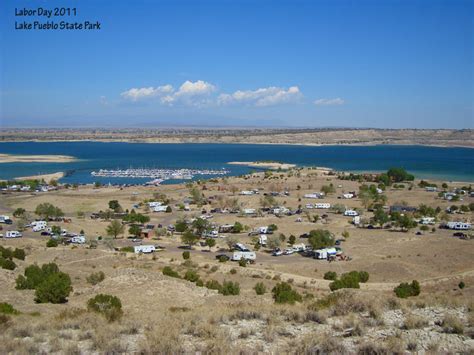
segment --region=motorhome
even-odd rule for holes
[[[353,210],[347,210],[344,212],[344,216],[357,216],[360,214],[357,211]]]
[[[134,246],[134,251],[136,254],[145,253],[143,254],[152,253],[155,251],[156,251],[156,247],[153,245],[136,245],[138,246]]]
[[[22,237],[22,233],[18,231],[7,231],[5,235],[5,238],[17,238]]]
[[[149,202],[148,205],[150,208],[154,208],[162,205],[163,204],[162,202],[154,201],[153,202]]]
[[[251,251],[234,251],[232,257],[231,261],[238,261],[242,260],[255,261],[256,259],[256,253]]]
[[[226,224],[219,226],[218,232],[219,231],[221,233],[228,233],[232,232],[232,231],[234,227],[234,225],[230,224]]]
[[[312,193],[306,194],[303,196],[304,198],[315,199],[320,199],[324,197],[324,193],[320,192],[321,193]]]
[[[447,228],[457,230],[467,230],[471,229],[471,225],[470,223],[458,222],[448,222],[446,225]]]

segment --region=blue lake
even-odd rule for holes
[[[68,163],[0,163],[0,179],[4,179],[63,171],[69,174],[60,181],[71,183],[89,183],[97,181],[104,183],[144,183],[150,179],[110,178],[98,178],[90,175],[92,170],[124,168],[176,168],[217,169],[226,168],[231,171],[231,175],[239,175],[249,172],[250,168],[225,164],[232,161],[275,160],[305,166],[322,166],[344,171],[358,172],[365,171],[384,171],[391,167],[403,167],[418,178],[434,178],[452,181],[465,181],[474,182],[474,149],[413,146],[312,146],[233,144],[167,144],[79,142],[0,142],[0,153],[29,155],[47,154],[70,155],[80,160]]]

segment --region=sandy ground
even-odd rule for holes
[[[15,180],[44,180],[48,183],[54,180],[56,180],[56,181],[63,177],[64,177],[64,172],[57,172],[55,173],[48,174],[36,175],[31,176],[19,177],[15,178]]]
[[[59,155],[22,155],[4,154],[0,154],[0,163],[26,163],[31,162],[46,163],[50,163],[59,162],[57,163],[71,162],[77,159],[71,156]]]
[[[239,165],[258,168],[264,168],[274,170],[282,169],[283,170],[288,170],[288,169],[296,167],[296,165],[294,164],[285,163],[273,162],[229,162],[226,164],[233,165]]]

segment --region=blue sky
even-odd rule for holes
[[[474,2],[469,0],[331,1],[224,1],[79,0],[75,1],[3,0],[0,4],[1,53],[0,92],[0,124],[5,127],[64,127],[93,126],[114,127],[190,126],[257,126],[414,128],[474,128],[474,19]],[[15,21],[20,22],[26,19],[14,16],[16,8],[51,8],[56,6],[77,7],[78,17],[63,20],[82,22],[100,20],[102,27],[101,31],[15,31]]]

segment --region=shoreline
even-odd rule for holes
[[[206,141],[199,141],[187,140],[183,141],[177,140],[157,140],[145,139],[143,140],[135,139],[61,139],[27,139],[23,140],[2,140],[0,143],[68,143],[88,142],[97,143],[117,143],[140,144],[215,144],[256,145],[271,145],[294,146],[304,146],[317,147],[328,146],[332,147],[339,146],[357,147],[364,146],[411,146],[428,147],[451,148],[459,148],[474,149],[474,141],[472,145],[455,144],[436,144],[412,142],[392,142],[386,143],[375,141],[377,142],[351,143],[318,143],[284,142],[271,143],[273,142],[258,142],[254,141],[240,142],[230,142],[214,141],[210,140]],[[76,158],[70,157],[76,160]]]
[[[20,177],[16,177],[12,180],[18,180],[16,181],[25,180],[43,180],[49,183],[54,180],[57,181],[65,176],[65,172],[55,172],[57,173],[43,174]]]
[[[3,163],[61,163],[74,162],[78,160],[77,158],[71,156],[63,155],[28,155],[12,154],[0,153],[0,164]]]

